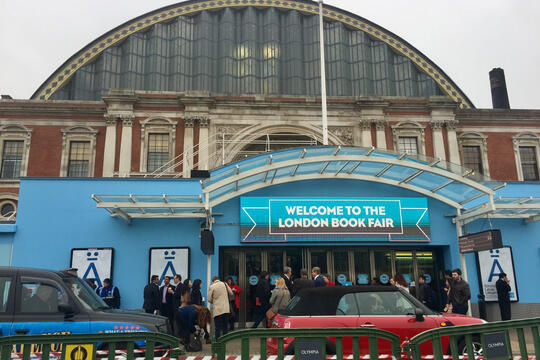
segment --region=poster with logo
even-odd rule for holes
[[[483,291],[486,301],[497,301],[498,299],[496,288],[496,282],[499,278],[499,274],[505,272],[510,282],[509,284],[511,288],[510,297],[510,301],[519,301],[514,269],[512,250],[509,246],[501,248],[482,251],[477,253]]]
[[[158,284],[160,287],[165,276],[170,276],[172,280],[175,274],[180,274],[182,278],[182,281],[189,277],[189,248],[185,247],[174,247],[170,248],[150,248],[149,274],[148,279],[149,282],[152,275],[159,275],[159,282]]]
[[[94,279],[98,287],[102,287],[102,281],[107,278],[112,278],[114,248],[77,248],[71,250],[71,257],[70,268],[76,268],[78,277],[85,279]]]
[[[430,242],[430,228],[427,198],[291,198],[241,197],[240,220],[241,242],[283,242],[292,241],[296,242],[331,241],[407,241]]]

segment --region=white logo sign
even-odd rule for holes
[[[159,286],[160,286],[165,276],[169,276],[173,278],[175,274],[180,274],[183,280],[189,277],[189,248],[154,248],[150,250],[150,276],[155,275],[159,275]]]
[[[518,300],[511,248],[507,247],[502,248],[482,251],[478,251],[478,256],[481,276],[484,295],[486,301],[497,301],[498,299],[496,287],[496,282],[499,278],[499,273],[506,273],[507,277],[510,281],[509,285],[511,286],[510,299],[512,301],[516,301]]]
[[[111,278],[113,253],[113,248],[90,248],[86,249],[72,249],[71,267],[78,269],[77,273],[79,278],[86,279],[94,279],[98,287],[101,287],[104,279]]]

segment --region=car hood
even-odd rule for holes
[[[153,331],[157,327],[162,327],[168,322],[166,317],[136,311],[112,309],[105,309],[89,313],[89,317],[91,321],[109,322],[130,323],[141,325]]]

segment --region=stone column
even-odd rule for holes
[[[372,138],[371,131],[372,121],[368,120],[362,120],[360,126],[361,124],[361,146],[364,147],[371,147],[373,146],[372,142]]]
[[[109,114],[105,114],[106,129],[105,142],[104,152],[103,167],[103,177],[112,177],[114,172],[115,159],[116,153],[116,126],[117,116]]]
[[[434,154],[435,158],[440,158],[446,161],[446,154],[444,144],[444,140],[442,131],[442,127],[445,122],[439,121],[431,121],[430,124],[432,131]]]
[[[459,146],[457,138],[456,131],[457,121],[447,121],[446,123],[449,154],[449,162],[457,164],[461,164],[459,150]]]
[[[382,119],[379,119],[375,121],[376,129],[376,138],[377,148],[382,149],[387,149],[386,140],[386,135],[385,131],[386,125],[386,120]]]
[[[119,172],[119,177],[129,177],[131,169],[132,138],[132,129],[134,118],[134,114],[127,114],[119,116],[122,121],[122,132],[120,149]]]
[[[194,125],[195,117],[185,117],[184,120],[184,133],[183,156],[183,178],[189,178],[191,171],[193,168],[193,157],[194,135]]]
[[[203,116],[199,118],[199,143],[198,152],[199,150],[198,157],[198,170],[209,170],[209,128],[210,118]]]

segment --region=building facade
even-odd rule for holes
[[[322,145],[318,20],[318,6],[307,1],[198,1],[182,2],[141,16],[108,32],[68,59],[28,100],[0,99],[0,214],[6,222],[0,237],[4,264],[61,268],[70,266],[72,249],[114,248],[113,279],[124,292],[124,308],[140,308],[142,290],[150,272],[152,249],[189,248],[187,277],[203,279],[205,289],[209,275],[234,276],[243,288],[241,324],[251,320],[253,277],[265,270],[277,275],[286,264],[297,274],[302,267],[320,266],[333,277],[344,275],[347,282],[358,283],[358,274],[370,278],[405,273],[412,282],[421,274],[429,274],[438,293],[444,269],[466,266],[473,291],[473,304],[481,290],[474,254],[459,255],[458,235],[500,227],[504,245],[513,247],[516,282],[529,283],[530,269],[540,269],[537,243],[534,239],[536,212],[534,197],[539,197],[540,110],[477,109],[445,72],[403,39],[374,23],[341,9],[325,6],[324,25],[328,96],[328,153],[319,154]],[[324,200],[330,203],[346,197],[359,201],[422,198],[429,214],[430,235],[392,241],[391,237],[332,233],[273,242],[268,234],[250,241],[246,234],[245,210],[250,198]],[[523,286],[514,312],[523,317],[528,306],[539,309],[540,297]],[[275,165],[295,147],[320,156],[312,169],[298,156],[284,167]],[[215,254],[208,257],[200,249],[200,228],[211,228],[215,238]],[[181,201],[165,212],[170,197],[200,198],[200,205],[184,206]],[[260,178],[241,177],[247,163]],[[126,204],[141,202],[140,196],[151,198],[140,207]],[[488,317],[497,318],[495,307],[490,304]],[[530,204],[517,210],[503,204]],[[537,252],[532,258],[526,249],[531,247]],[[332,161],[333,152],[341,163]]]

